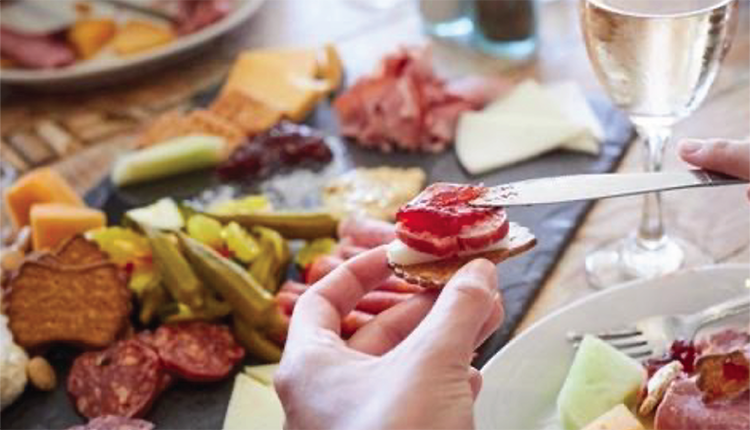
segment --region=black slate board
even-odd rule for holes
[[[625,116],[603,99],[592,99],[592,104],[606,131],[606,139],[598,157],[568,152],[556,152],[488,174],[472,177],[459,164],[453,150],[439,155],[411,154],[381,154],[332,138],[330,142],[336,154],[336,162],[319,172],[283,175],[279,178],[243,185],[243,191],[264,191],[273,194],[280,206],[310,206],[316,203],[316,191],[325,179],[353,166],[421,166],[428,174],[428,181],[471,182],[491,185],[538,177],[582,173],[597,173],[611,171],[617,166],[634,135],[633,130]],[[474,364],[480,367],[507,342],[588,211],[590,203],[568,204],[509,209],[509,218],[531,228],[538,239],[538,245],[532,251],[504,263],[499,268],[500,283],[504,298],[506,315],[503,327],[484,344]],[[234,378],[217,383],[204,385],[180,383],[162,395],[146,418],[156,423],[159,429],[221,429]],[[2,413],[2,429],[60,429],[84,422],[75,412],[64,389],[65,376],[74,355],[72,351],[60,351],[50,357],[57,370],[60,383],[53,393],[41,393],[29,388],[18,401]],[[198,172],[143,186],[117,190],[106,180],[88,193],[86,199],[89,204],[104,208],[112,222],[117,222],[124,211],[130,208],[150,203],[165,195],[180,199],[195,197],[207,188],[219,186],[219,182],[211,172]],[[309,122],[335,136],[336,124],[329,108],[318,109]],[[214,96],[208,92],[195,101],[197,105],[203,105]]]

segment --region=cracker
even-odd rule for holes
[[[223,94],[210,106],[209,111],[227,120],[242,129],[247,136],[252,136],[267,131],[279,122],[282,118],[282,113],[263,103],[254,99],[247,95],[239,91],[232,91]]]
[[[9,326],[17,343],[27,349],[38,350],[57,343],[71,344],[91,348],[102,348],[114,342],[127,324],[130,311],[130,296],[124,279],[115,265],[107,262],[76,266],[67,266],[30,260],[25,262],[11,280],[7,304],[7,314],[10,321]]]
[[[536,245],[536,238],[524,229],[516,229],[512,227],[509,233],[510,241],[509,247],[492,251],[465,256],[457,257],[425,263],[405,266],[394,264],[389,261],[389,265],[397,276],[410,283],[432,289],[440,289],[444,287],[458,270],[467,263],[478,258],[483,258],[498,264],[510,258],[528,251]]]
[[[136,147],[141,148],[151,146],[173,138],[195,134],[201,134],[217,136],[224,138],[227,144],[227,151],[230,152],[246,139],[246,135],[241,128],[224,118],[208,110],[196,110],[187,114],[183,114],[176,111],[170,111],[160,116],[143,131],[136,142]]]

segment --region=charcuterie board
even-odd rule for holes
[[[246,183],[222,183],[212,171],[202,171],[146,184],[118,189],[107,179],[90,191],[86,197],[88,204],[104,209],[110,221],[116,223],[126,210],[151,203],[162,197],[169,196],[175,199],[200,199],[205,193],[262,191],[270,196],[279,208],[303,209],[316,206],[319,202],[320,190],[327,179],[354,167],[372,167],[384,165],[405,167],[418,166],[426,171],[428,183],[441,181],[492,185],[535,177],[576,173],[594,173],[611,171],[615,169],[634,135],[633,129],[625,116],[602,99],[591,99],[592,104],[606,132],[606,137],[598,157],[569,152],[553,152],[533,160],[479,176],[470,176],[460,165],[453,151],[432,155],[400,153],[384,154],[361,148],[339,137],[337,123],[328,103],[322,103],[307,122],[326,132],[335,159],[323,169],[282,171],[271,177]],[[521,257],[503,264],[498,269],[506,310],[505,325],[485,343],[476,361],[476,365],[482,365],[507,342],[545,280],[562,254],[590,207],[590,203],[575,203],[556,206],[510,209],[510,217],[531,229],[539,240],[537,247]],[[220,382],[201,385],[179,383],[162,396],[147,417],[160,428],[179,429],[221,429],[232,386],[232,378]],[[27,390],[19,401],[2,413],[3,428],[66,428],[84,421],[73,409],[63,384],[59,384],[53,394]],[[74,354],[61,349],[49,357],[58,372],[59,381],[65,381]],[[212,92],[198,96],[195,105],[206,105],[216,94]]]

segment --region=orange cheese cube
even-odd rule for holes
[[[91,208],[71,206],[57,203],[43,203],[33,205],[30,213],[33,244],[33,250],[52,249],[72,236],[89,230],[106,226],[106,215],[102,212]]]
[[[107,18],[100,18],[98,19],[83,19],[78,21],[69,29],[67,34],[68,40],[74,47],[79,56],[85,60],[93,56],[103,48],[115,35],[117,29],[114,20]]]
[[[32,205],[39,203],[61,203],[76,206],[84,206],[84,202],[64,179],[56,172],[49,168],[39,168],[26,174],[4,191],[4,206],[10,215],[13,225],[17,229],[29,224],[29,215]]]
[[[118,54],[122,56],[130,55],[155,48],[173,41],[176,37],[172,30],[166,27],[160,26],[144,21],[133,20],[128,22],[119,29],[113,41],[114,50]]]

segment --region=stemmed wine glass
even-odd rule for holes
[[[738,0],[581,0],[581,21],[588,55],[598,78],[617,106],[628,114],[647,147],[646,171],[661,171],[665,145],[669,142],[674,124],[690,115],[705,99],[731,43],[737,24]],[[685,240],[666,234],[663,221],[660,194],[646,195],[640,223],[637,231],[625,238],[607,243],[587,256],[585,264],[589,282],[596,287],[606,287],[625,280],[652,277],[672,272],[687,264],[698,264],[712,262],[703,250]]]

